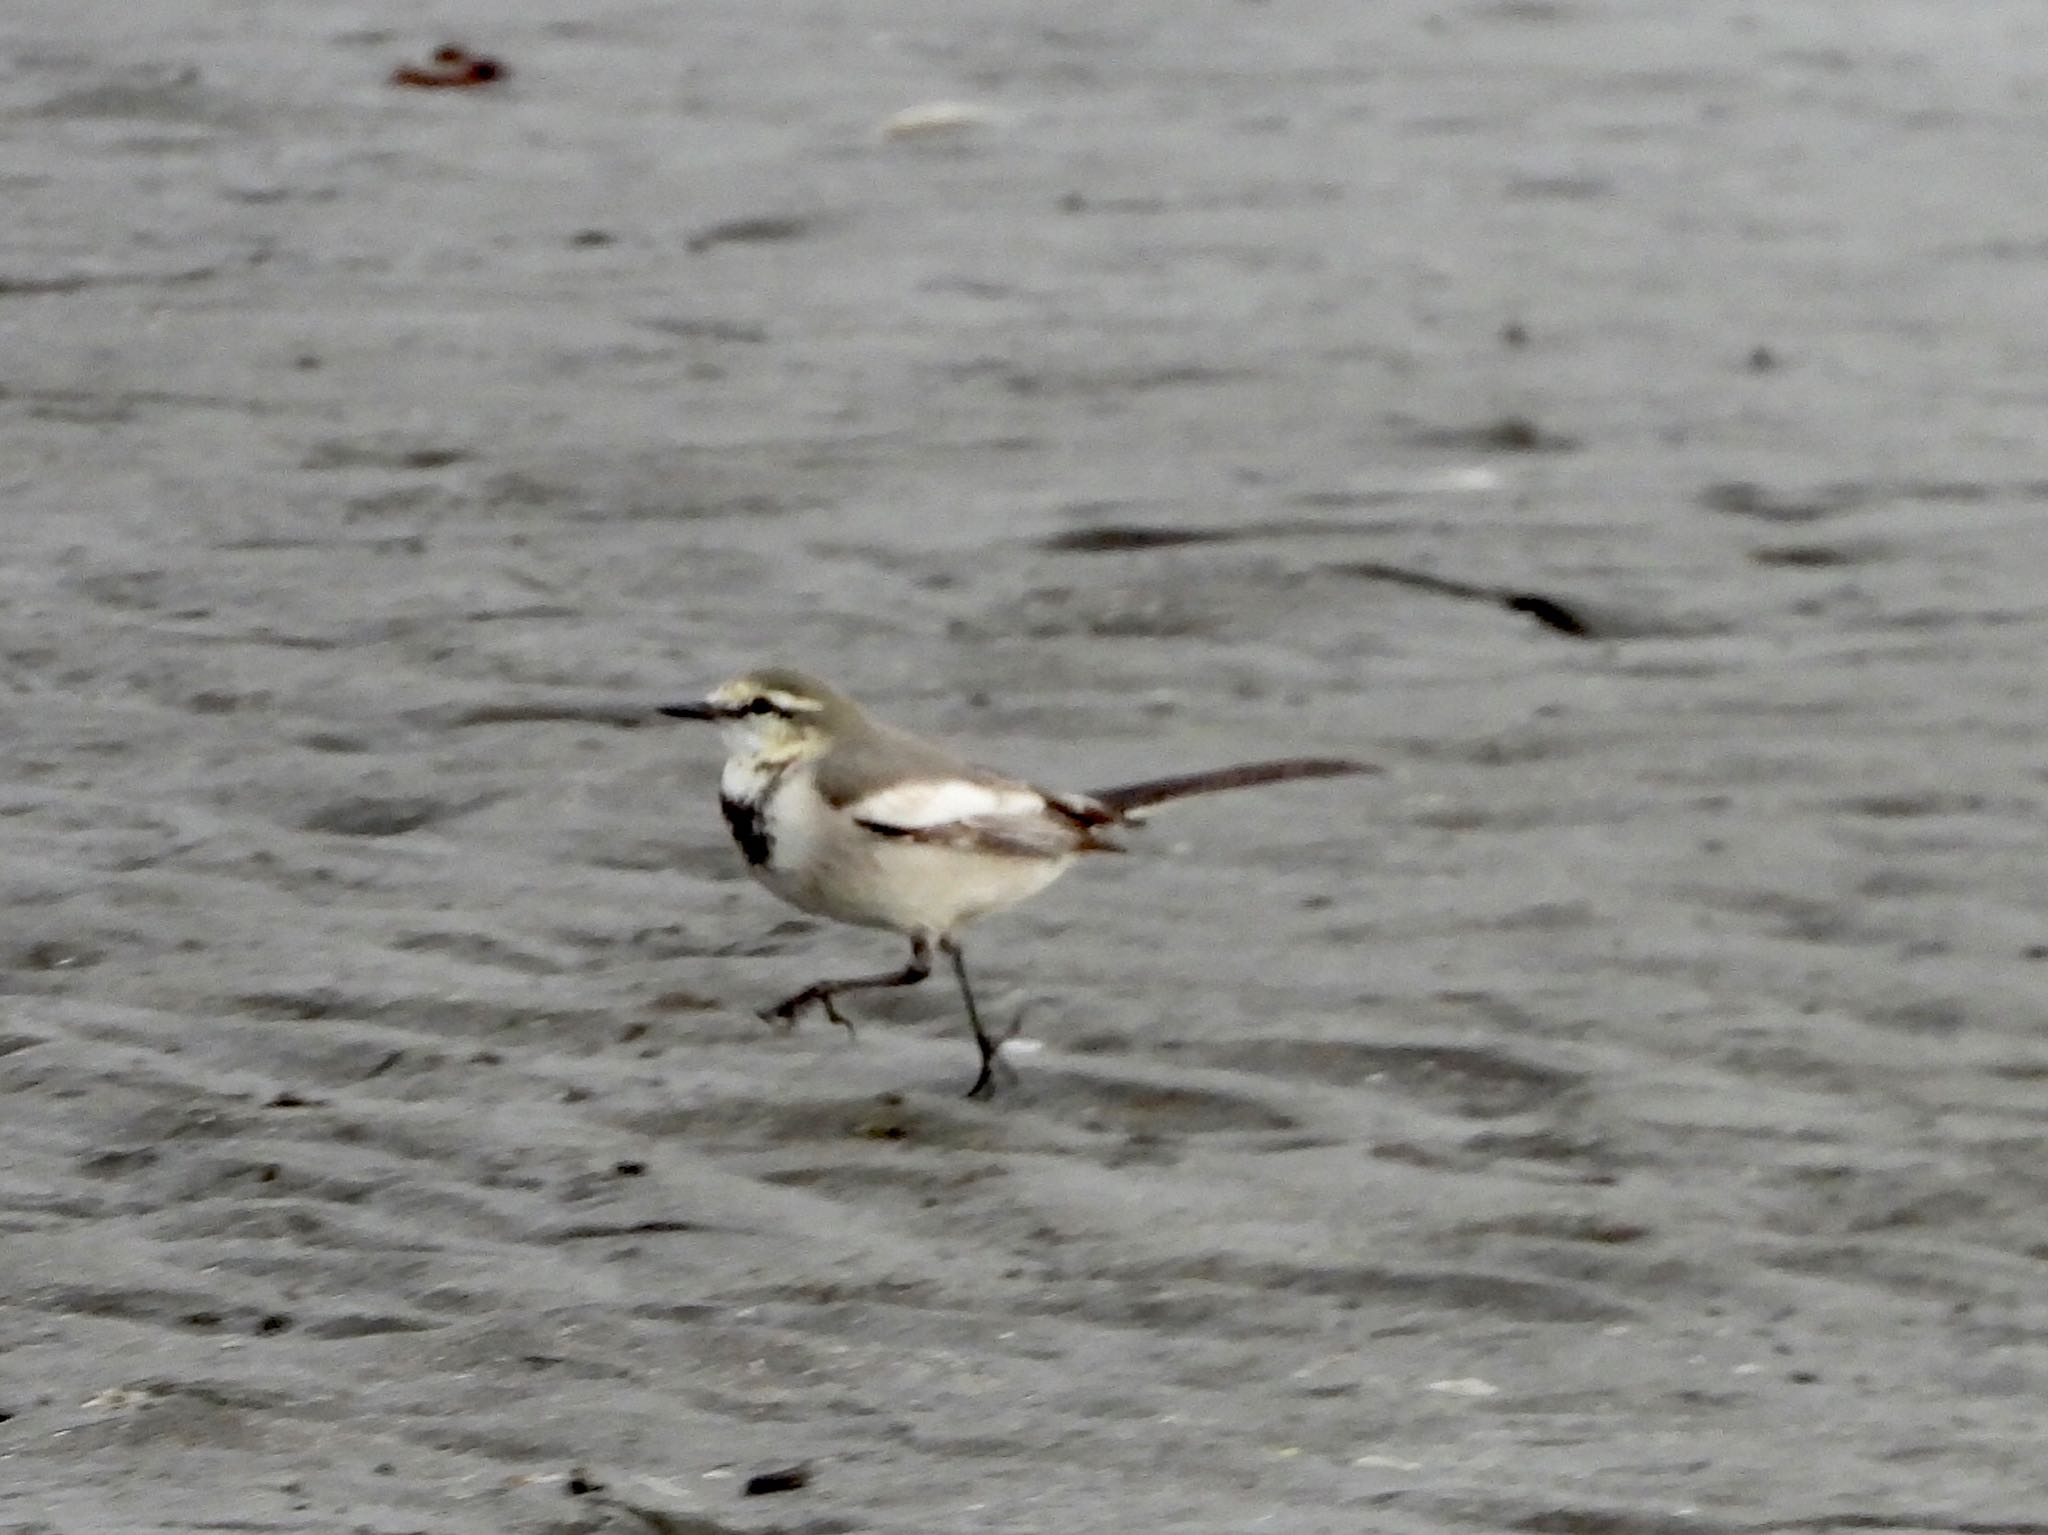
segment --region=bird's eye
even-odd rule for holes
[[[778,712],[776,705],[767,696],[755,696],[748,704],[744,712],[751,715],[760,715]]]

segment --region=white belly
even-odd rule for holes
[[[1039,892],[1066,870],[1073,857],[1005,856],[875,834],[824,801],[812,786],[807,765],[793,766],[767,795],[763,826],[769,838],[769,859],[751,870],[775,894],[803,909],[847,923],[914,934],[942,935]],[[720,788],[736,799],[759,793],[764,786],[757,775],[733,772],[730,764]]]

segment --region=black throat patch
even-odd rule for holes
[[[759,867],[767,865],[773,853],[773,840],[768,829],[764,797],[749,802],[721,795],[721,808],[732,835],[750,866]]]

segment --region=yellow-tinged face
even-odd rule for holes
[[[714,689],[702,703],[674,706],[660,711],[675,717],[711,720],[720,724],[731,753],[779,762],[814,755],[829,746],[834,726],[844,720],[854,706],[828,686],[794,671],[770,669],[741,675]]]

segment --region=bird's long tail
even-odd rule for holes
[[[1087,797],[1121,816],[1170,800],[1294,780],[1378,773],[1383,770],[1373,764],[1345,759],[1295,758],[1251,763],[1094,790]]]

